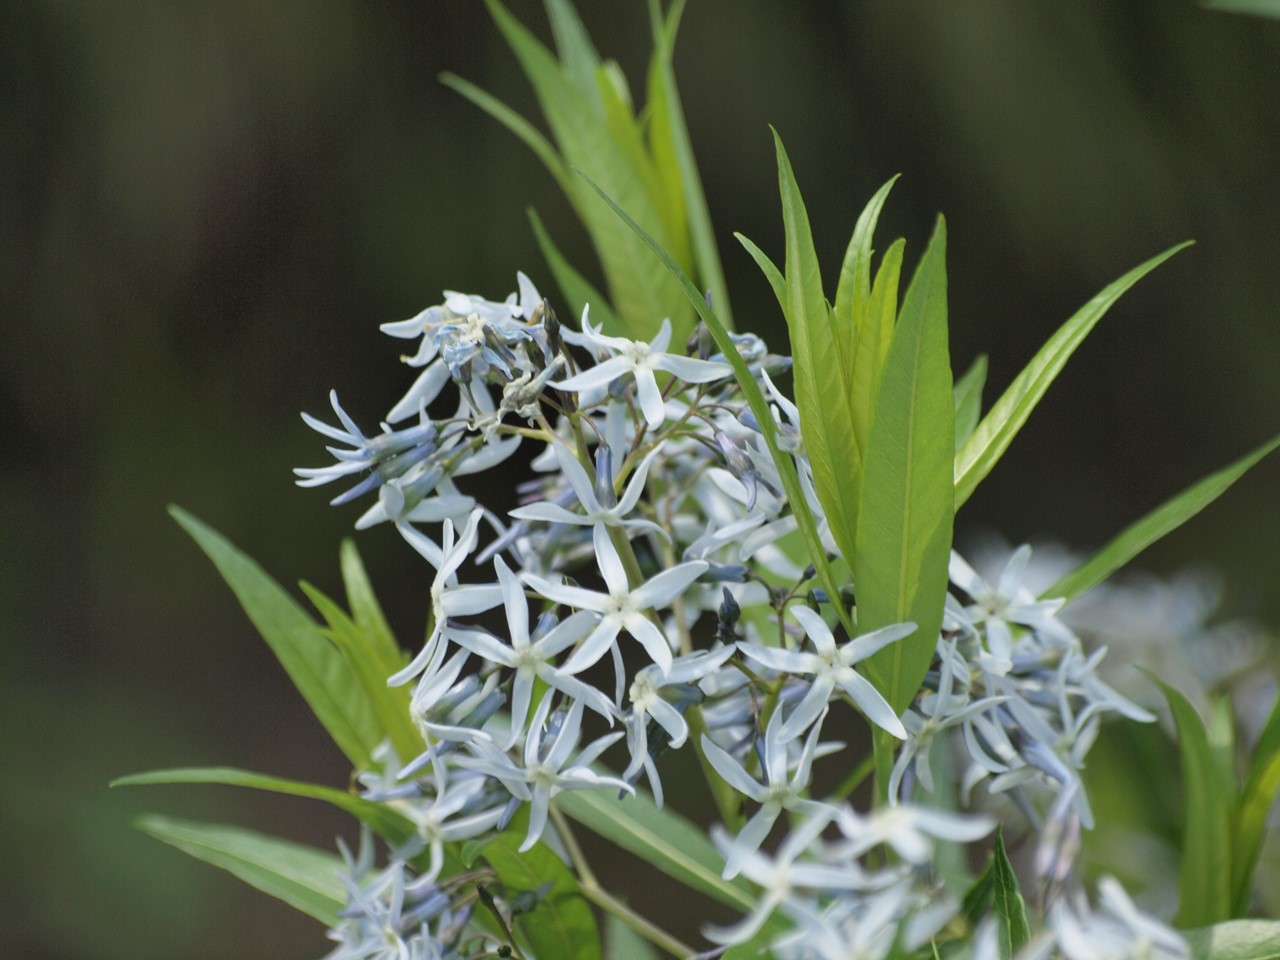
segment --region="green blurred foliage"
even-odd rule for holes
[[[8,295],[0,360],[0,688],[7,787],[0,795],[8,920],[0,932],[0,955],[58,958],[320,956],[326,945],[312,923],[127,828],[144,807],[231,820],[326,847],[346,823],[326,810],[199,788],[107,793],[108,778],[141,769],[218,762],[343,786],[346,768],[213,572],[163,511],[173,501],[208,519],[285,583],[304,577],[330,593],[338,591],[337,543],[357,514],[292,486],[289,468],[325,460],[296,411],[322,412],[331,385],[362,423],[373,423],[410,381],[376,324],[409,316],[453,286],[501,298],[519,268],[546,278],[523,209],[533,203],[576,263],[591,265],[587,244],[548,175],[508,134],[434,80],[450,69],[532,115],[532,96],[481,4],[457,1],[368,5],[346,0],[192,3],[13,0],[0,6],[0,278]],[[952,352],[957,370],[990,353],[989,403],[1055,327],[1114,277],[1172,243],[1193,236],[1199,245],[1145,280],[1102,324],[960,518],[960,531],[995,525],[1014,541],[1047,533],[1088,549],[1163,499],[1274,433],[1280,420],[1275,362],[1280,353],[1280,178],[1280,22],[1204,10],[1190,1],[974,3],[691,0],[675,64],[740,326],[784,343],[784,329],[766,285],[729,233],[740,229],[776,258],[782,250],[768,122],[779,127],[811,207],[817,249],[832,276],[855,216],[881,182],[903,172],[880,231],[922,245],[937,210],[949,218]],[[1277,465],[1269,462],[1142,561],[1158,571],[1197,561],[1221,566],[1233,588],[1235,611],[1279,622]],[[400,637],[420,636],[429,572],[385,529],[362,535],[361,548]],[[638,89],[649,42],[641,0],[585,8],[599,50],[618,59]],[[549,41],[538,3],[525,0],[511,10]]]

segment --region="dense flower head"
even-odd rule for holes
[[[1035,867],[1054,896],[1071,887],[1077,834],[1093,820],[1080,772],[1104,716],[1152,719],[1098,676],[1101,653],[1090,654],[1061,616],[1063,601],[1036,598],[1023,583],[1031,550],[1017,549],[994,582],[984,579],[957,552],[950,563],[952,589],[923,688],[904,711],[896,711],[863,671],[865,660],[917,633],[916,623],[896,623],[850,637],[840,626],[833,600],[795,559],[796,520],[777,466],[724,356],[712,353],[701,331],[676,350],[666,320],[648,342],[604,334],[583,312],[580,331],[563,326],[522,273],[515,293],[501,301],[449,292],[441,304],[383,330],[417,345],[402,360],[421,372],[372,438],[361,431],[332,396],[339,427],[306,415],[306,422],[330,441],[334,465],[298,470],[301,485],[354,482],[334,503],[372,498],[357,527],[388,521],[431,569],[428,639],[389,682],[414,685],[410,712],[424,742],[420,756],[386,759],[381,774],[364,783],[366,797],[393,801],[416,831],[381,875],[365,870],[349,882],[354,912],[337,932],[340,956],[452,957],[444,934],[466,919],[434,897],[447,844],[502,830],[522,811],[520,850],[544,841],[559,848],[554,801],[564,790],[634,794],[642,773],[661,807],[663,767],[670,752],[692,748],[739,801],[739,821],[714,833],[728,879],[739,875],[760,889],[756,908],[739,923],[705,930],[718,945],[745,943],[778,913],[774,952],[787,960],[880,957],[928,942],[958,911],[929,866],[936,845],[980,842],[995,825],[982,809],[1007,796],[1040,833]],[[783,456],[791,459],[827,550],[839,554],[816,495],[797,408],[772,378],[788,368],[758,337],[743,334],[733,343],[769,402]],[[828,797],[814,797],[819,770],[834,770],[860,723],[900,740],[888,782],[889,806],[863,813],[847,801],[855,781]],[[1173,942],[1107,888],[1112,921],[1093,921],[1074,900],[1054,913],[1053,932],[1069,957],[1088,936],[1115,939],[1118,924],[1162,949]],[[466,492],[469,477],[503,463],[526,446],[536,476],[520,486],[521,504],[503,516],[486,509]],[[957,751],[961,813],[930,811],[938,753]]]

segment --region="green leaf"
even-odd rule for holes
[[[895,175],[881,187],[864,208],[857,221],[842,263],[834,308],[838,316],[852,320],[849,330],[856,331],[863,322],[871,295],[871,269],[873,236],[880,214],[888,195],[899,175]],[[845,349],[852,352],[852,343],[848,343]]]
[[[853,576],[857,592],[859,633],[866,633],[894,623],[914,621],[917,632],[880,650],[866,661],[868,675],[899,715],[915,696],[934,651],[941,623],[952,534],[953,397],[948,349],[945,258],[946,238],[945,223],[941,217],[908,290],[880,382],[860,490],[858,536],[853,558]]]
[[[780,450],[777,441],[777,427],[764,396],[724,325],[680,267],[644,229],[615,201],[582,171],[577,171],[615,213],[652,251],[678,281],[687,299],[708,328],[721,351],[734,370],[735,377],[761,430],[762,436],[779,473],[779,477],[810,559],[815,566],[819,580],[830,598],[839,598],[839,586],[835,579],[792,458]],[[853,634],[853,626],[849,613],[837,600],[834,605],[846,630]]]
[[[239,828],[180,820],[157,816],[145,816],[136,823],[140,829],[196,858],[228,871],[252,886],[285,902],[331,927],[338,925],[338,913],[346,904],[346,893],[337,874],[344,864],[336,855]]]
[[[723,859],[703,831],[669,808],[660,811],[647,793],[638,790],[635,796],[621,800],[602,791],[562,792],[555,800],[556,806],[568,816],[682,884],[741,910],[750,911],[756,901],[751,889],[743,880],[726,881],[722,877]]]
[[[1267,819],[1280,789],[1280,701],[1278,701],[1258,739],[1239,800],[1235,821],[1236,831],[1232,862],[1233,870],[1233,915],[1242,915],[1248,910],[1254,874],[1265,836]]]
[[[367,698],[377,718],[382,735],[390,739],[397,755],[405,764],[423,752],[427,746],[410,718],[410,693],[408,687],[389,687],[386,680],[404,665],[404,658],[397,653],[395,660],[389,663],[383,661],[377,645],[337,604],[316,588],[304,581],[299,586],[328,623],[328,629],[323,632],[338,648]]]
[[[344,658],[300,605],[257,565],[220,534],[180,508],[170,506],[170,513],[211,559],[320,722],[356,769],[373,767],[372,752],[382,738],[382,729],[372,706]]]
[[[1259,461],[1280,446],[1280,435],[1235,462],[1204,478],[1128,527],[1085,563],[1062,577],[1042,593],[1043,597],[1075,597],[1094,587],[1149,546],[1176,529],[1211,503]]]
[[[1003,843],[1002,828],[997,827],[992,864],[993,903],[1000,953],[1002,958],[1012,958],[1029,939],[1030,933],[1025,905],[1015,873],[1009,860]]]
[[[668,236],[655,194],[659,181],[646,152],[635,148],[640,136],[633,120],[623,118],[614,109],[612,126],[607,118],[611,107],[606,101],[602,112],[568,77],[554,56],[496,0],[486,0],[490,13],[529,78],[561,155],[569,166],[583,169],[634,215],[650,234],[660,236],[664,244],[678,252],[682,240]],[[566,189],[595,246],[622,329],[607,332],[648,340],[655,334],[663,317],[670,316],[677,343],[691,329],[690,311],[679,309],[679,288],[638,237],[628,230],[593,193],[575,181],[568,184]],[[604,102],[606,89],[612,91],[613,107],[618,106],[614,85],[596,70],[596,88]]]
[[[883,260],[870,294],[870,303],[858,312],[862,314],[858,327],[854,351],[850,401],[856,443],[865,456],[880,378],[892,341],[898,309],[898,289],[905,244],[900,238],[891,245]],[[853,486],[851,498],[856,500],[856,482]]]
[[[552,240],[536,211],[531,207],[526,211],[540,249],[568,306],[568,316],[561,317],[561,322],[576,330],[580,329],[580,322],[584,307],[590,305],[590,315],[597,325],[603,324],[606,329],[619,329],[619,321],[603,295],[569,263]]]
[[[676,85],[672,63],[676,33],[685,4],[683,0],[674,1],[663,23],[657,0],[650,0],[649,7],[654,46],[649,73],[650,144],[655,163],[660,170],[674,166],[678,172],[678,192],[684,208],[696,276],[702,286],[710,291],[712,303],[726,327],[733,330],[732,310],[707,205]],[[675,191],[669,174],[664,174],[666,191]]]
[[[404,654],[396,640],[375,593],[355,543],[351,538],[344,538],[340,547],[340,567],[349,606],[353,620],[364,636],[370,651],[388,671],[388,675],[399,670],[405,663]]]
[[[1280,0],[1203,0],[1204,6],[1209,9],[1233,13],[1280,18]]]
[[[648,942],[615,916],[607,915],[605,921],[605,936],[606,948],[605,955],[608,960],[659,960],[659,955]]]
[[[1115,301],[1141,278],[1170,257],[1191,244],[1187,242],[1176,246],[1138,266],[1105,288],[1064,323],[1027,365],[983,419],[955,458],[956,510],[962,505],[996,464],[1071,355]]]
[[[554,957],[569,960],[600,960],[602,955],[598,928],[591,907],[581,894],[574,876],[555,854],[540,843],[522,854],[518,848],[524,838],[507,830],[485,845],[482,855],[495,870],[510,898],[518,893],[536,891],[549,884],[532,911],[518,916],[517,921],[529,945],[538,957]]]
[[[781,309],[785,312],[787,305],[787,291],[786,282],[781,272],[767,255],[752,241],[743,234],[735,232],[734,236],[751,256],[767,279]]]
[[[227,767],[202,767],[169,769],[125,776],[111,782],[110,787],[170,784],[216,784],[242,787],[321,800],[353,815],[393,845],[402,844],[414,834],[414,827],[409,820],[387,806],[350,793],[319,785],[287,779]]]
[[[981,399],[987,373],[987,354],[980,354],[974,361],[966,373],[956,382],[954,391],[955,427],[955,448],[957,452],[972,434],[981,415]]]
[[[820,271],[805,206],[779,134],[774,134],[786,243],[785,277],[786,291],[785,312],[790,336],[795,401],[800,417],[801,434],[810,459],[816,492],[837,545],[845,557],[852,556],[855,542],[856,502],[849,495],[851,481],[855,483],[862,470],[850,406],[852,365],[852,318],[833,315],[824,296]]]
[[[1182,781],[1184,793],[1184,825],[1179,890],[1178,925],[1182,927],[1206,926],[1231,918],[1232,869],[1231,818],[1234,793],[1232,772],[1219,765],[1203,722],[1193,706],[1179,691],[1153,676],[1165,695],[1175,721],[1182,762]]]
[[[567,0],[544,0],[558,54],[565,72],[577,88],[589,99],[597,97],[596,72],[600,64],[600,59],[572,3]],[[594,101],[598,108],[600,102]]]
[[[1232,920],[1208,927],[1182,932],[1190,947],[1192,960],[1278,960],[1280,956],[1280,922],[1264,920]]]

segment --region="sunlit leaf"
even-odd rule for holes
[[[787,293],[786,282],[781,272],[768,256],[752,241],[741,233],[733,234],[754,260],[768,281],[780,308],[785,312],[787,304]]]
[[[618,329],[618,321],[606,299],[563,255],[553,241],[535,210],[531,207],[526,210],[539,247],[566,302],[567,311],[561,312],[560,322],[578,330],[584,306],[589,305],[590,309],[589,316],[595,325],[603,324],[606,329]]]
[[[1278,701],[1257,741],[1241,795],[1235,820],[1236,832],[1233,856],[1233,915],[1240,916],[1248,909],[1255,871],[1265,835],[1268,819],[1280,787],[1280,701]],[[1280,957],[1280,949],[1275,956]]]
[[[919,627],[914,634],[885,647],[866,661],[868,673],[895,711],[901,713],[915,695],[932,656],[941,624],[952,530],[953,397],[948,348],[945,261],[946,227],[941,217],[908,290],[880,382],[860,490],[858,536],[852,565],[857,595],[859,632],[865,633],[895,623],[913,621]]]
[[[868,311],[871,295],[872,241],[878,218],[889,193],[899,176],[895,175],[880,188],[864,208],[857,221],[842,263],[834,306],[837,315],[851,320],[853,324],[840,330],[854,333],[860,328]],[[844,345],[843,350],[851,356],[853,345],[852,340]]]
[[[1025,904],[1017,879],[1004,847],[1001,828],[997,828],[991,868],[993,909],[997,924],[997,935],[1001,957],[1007,960],[1015,955],[1029,939],[1030,933]]]
[[[158,816],[146,816],[137,822],[140,829],[196,858],[226,870],[257,889],[281,900],[332,928],[338,924],[338,913],[346,904],[346,893],[337,874],[343,863],[337,856],[319,850],[239,828],[180,820]]]
[[[799,411],[801,432],[812,469],[816,491],[835,541],[845,556],[852,556],[855,542],[856,502],[850,495],[852,484],[863,471],[850,408],[852,365],[852,317],[834,316],[823,294],[822,281],[806,208],[780,136],[774,131],[779,183],[786,240],[785,282],[786,290],[785,311],[790,339],[795,402]]]
[[[865,455],[881,374],[892,342],[898,310],[898,289],[905,242],[901,238],[892,244],[883,259],[870,294],[870,303],[858,311],[861,315],[855,341],[850,389],[850,404],[856,443]],[[856,477],[851,482],[851,494],[856,497]]]
[[[170,507],[170,513],[209,556],[318,719],[354,766],[361,769],[373,765],[372,752],[384,735],[372,705],[342,654],[296,601],[248,557],[217,532],[178,507]]]
[[[1191,949],[1191,960],[1277,960],[1280,956],[1280,922],[1265,920],[1232,920],[1208,927],[1182,932]]]
[[[955,424],[955,447],[958,451],[971,435],[977,424],[981,415],[981,400],[987,372],[987,356],[981,353],[974,361],[966,373],[955,383],[954,394]]]
[[[1064,324],[1037,353],[982,420],[955,458],[956,510],[964,503],[996,464],[1072,354],[1114,302],[1136,282],[1175,253],[1190,245],[1184,242],[1138,266],[1102,290]]]

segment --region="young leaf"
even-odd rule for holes
[[[1280,435],[1235,462],[1204,478],[1125,529],[1100,551],[1079,567],[1063,576],[1041,594],[1046,598],[1071,598],[1084,593],[1101,582],[1149,546],[1176,529],[1211,503],[1259,461],[1280,446]]]
[[[390,668],[388,675],[397,671],[404,665],[404,655],[397,642],[386,619],[372,586],[355,543],[351,538],[343,538],[340,548],[340,568],[349,606],[354,622],[367,639],[369,649],[384,667]]]
[[[575,85],[589,100],[597,96],[596,72],[600,64],[600,59],[572,3],[567,0],[546,0],[545,4],[557,50],[565,72]]]
[[[853,573],[857,591],[859,632],[864,633],[895,623],[913,621],[917,632],[880,650],[866,661],[869,675],[897,713],[905,709],[917,691],[932,657],[941,623],[952,531],[953,404],[947,333],[945,253],[946,241],[945,222],[940,218],[908,291],[880,383],[860,488],[858,533],[853,558]]]
[[[538,891],[537,903],[530,912],[518,915],[520,928],[536,956],[564,958],[568,960],[600,960],[602,955],[599,932],[591,907],[581,894],[574,876],[555,854],[541,843],[522,853],[518,848],[523,838],[508,830],[485,845],[482,854],[497,874],[509,897]]]
[[[736,379],[760,428],[762,436],[776,467],[810,560],[815,566],[820,583],[832,599],[843,626],[852,636],[854,624],[843,604],[837,601],[839,590],[792,458],[780,450],[777,441],[777,427],[763,394],[725,327],[687,276],[655,240],[615,201],[582,171],[577,171],[614,212],[646,245],[679,283],[687,299],[708,328],[725,358],[733,368]]]
[[[1232,920],[1208,927],[1182,932],[1190,948],[1191,960],[1276,960],[1280,955],[1280,922],[1264,920]]]
[[[170,507],[170,513],[209,556],[320,722],[355,767],[361,769],[373,766],[372,751],[382,739],[382,729],[373,708],[345,659],[303,609],[262,569],[217,532],[178,507]]]
[[[650,0],[649,8],[654,47],[649,74],[650,143],[655,162],[660,168],[673,162],[664,158],[670,155],[678,172],[679,194],[683,202],[697,279],[710,293],[712,303],[727,329],[733,329],[732,312],[708,209],[678,93],[672,63],[675,39],[685,0],[675,0],[663,23],[657,0]]]
[[[403,844],[415,833],[411,821],[384,804],[365,799],[355,794],[323,786],[226,767],[202,768],[180,768],[135,774],[119,778],[111,782],[110,787],[170,784],[213,784],[235,786],[322,800],[356,817],[393,845]]]
[[[855,441],[864,455],[869,441],[870,428],[882,370],[892,342],[898,310],[898,291],[905,241],[900,239],[892,244],[883,259],[870,294],[870,302],[857,312],[862,315],[856,333],[850,389],[850,406],[853,417]],[[851,499],[856,499],[856,477],[851,490]]]
[[[336,855],[239,828],[180,820],[157,816],[145,816],[136,823],[140,829],[196,858],[226,870],[258,889],[285,902],[331,927],[337,926],[339,911],[346,905],[346,893],[338,876],[342,862]]]
[[[606,329],[619,329],[619,322],[604,296],[565,258],[549,235],[536,211],[531,207],[526,211],[540,249],[567,304],[567,315],[561,316],[561,322],[566,323],[573,329],[577,329],[585,306],[590,305],[590,315],[597,325],[603,324]]]
[[[1025,905],[1017,879],[1004,847],[1001,828],[997,827],[992,863],[993,899],[994,912],[997,920],[997,932],[1001,958],[1012,958],[1029,939],[1030,934]]]
[[[633,854],[685,886],[699,891],[738,909],[749,911],[755,902],[749,886],[742,879],[722,880],[723,859],[703,831],[670,809],[659,810],[651,798],[642,791],[622,801],[601,791],[566,791],[557,796],[555,803],[560,810],[595,833]]]
[[[1220,768],[1204,724],[1191,703],[1176,689],[1153,677],[1162,689],[1175,720],[1182,763],[1182,780],[1184,792],[1184,826],[1179,891],[1178,925],[1184,927],[1205,926],[1231,918],[1232,867],[1231,820],[1234,792],[1232,771]]]
[[[966,373],[956,382],[954,390],[955,425],[955,450],[959,450],[971,435],[976,426],[981,415],[981,399],[987,372],[987,354],[980,354],[974,361]]]
[[[849,497],[850,483],[861,475],[862,465],[854,431],[850,385],[852,370],[852,318],[834,315],[824,296],[820,272],[806,209],[782,141],[775,129],[774,135],[786,241],[786,313],[792,354],[795,401],[800,414],[801,432],[813,471],[816,492],[836,543],[846,557],[853,555],[857,503]]]
[[[1267,819],[1280,789],[1280,701],[1278,701],[1258,739],[1237,808],[1235,841],[1232,860],[1233,874],[1233,916],[1243,915],[1248,909],[1255,871],[1265,834]]]
[[[1136,282],[1171,256],[1188,246],[1189,242],[1176,246],[1138,266],[1102,290],[1064,324],[1031,360],[979,424],[955,458],[956,510],[961,506],[995,465],[1072,354],[1114,302]]]
[[[895,175],[881,187],[868,203],[858,218],[842,264],[834,307],[838,316],[853,320],[849,330],[857,330],[862,324],[871,294],[871,270],[873,234],[880,214],[888,195],[899,175]]]
[[[615,916],[606,915],[605,926],[606,960],[659,960],[659,955],[646,941]]]

